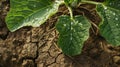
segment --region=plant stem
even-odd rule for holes
[[[84,3],[94,4],[97,5],[97,4],[101,4],[102,3],[91,1],[81,1]]]
[[[64,4],[64,1],[55,0],[55,2],[59,3],[60,4]]]
[[[74,19],[73,16],[73,12],[71,7],[69,5],[68,7],[68,11],[69,9],[71,19],[73,20]]]

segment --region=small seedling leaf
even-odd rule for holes
[[[88,39],[89,35],[89,30],[90,26],[91,26],[89,22],[85,17],[81,16],[75,16],[73,21],[73,19],[71,19],[71,17],[64,15],[66,16],[60,16],[58,21],[56,25],[56,29],[58,30],[60,36],[59,37],[58,44],[59,46],[62,50],[64,54],[72,56],[77,55],[81,53],[84,42]]]

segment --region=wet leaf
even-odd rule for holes
[[[59,37],[58,44],[59,46],[62,50],[64,54],[73,56],[76,55],[80,54],[82,50],[83,44],[88,38],[89,36],[89,29],[91,25],[90,24],[86,18],[82,16],[75,16],[73,21],[69,16],[62,16],[60,17],[59,18],[59,19],[56,25],[56,27],[60,35]]]
[[[100,32],[103,37],[105,37],[106,40],[111,44],[115,46],[119,46],[120,44],[120,0],[107,0],[103,3],[105,4],[98,4],[97,6],[97,10],[99,14],[102,18],[102,21],[100,25]]]
[[[6,18],[6,22],[7,26],[12,32],[24,26],[30,26],[37,27],[44,23],[48,18],[57,12],[59,5],[63,2],[61,1],[55,0],[55,2],[54,2],[51,0],[10,0],[10,11],[9,11],[7,16]]]

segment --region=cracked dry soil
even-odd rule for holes
[[[57,46],[57,42],[58,36],[59,35],[54,26],[55,26],[55,22],[57,21],[57,17],[61,15],[62,14],[68,14],[68,12],[64,6],[61,6],[57,14],[48,20],[47,21],[47,22],[39,27],[35,28],[29,27],[25,27],[20,29],[15,32],[10,32],[7,28],[5,22],[5,17],[9,9],[9,0],[0,0],[0,67],[120,67],[120,47],[114,47],[107,44],[103,38],[99,36],[95,36],[94,34],[90,33],[90,37],[89,38],[85,43],[84,47],[83,48],[82,54],[73,57],[65,56],[62,52]],[[95,15],[92,16],[92,13],[91,15],[87,14],[90,15],[87,17],[95,17],[96,20],[97,19]],[[94,21],[94,19],[91,19],[92,21],[96,22],[98,21]]]

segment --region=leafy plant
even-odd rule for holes
[[[6,22],[7,26],[11,32],[13,32],[20,28],[24,26],[30,26],[37,27],[44,23],[46,20],[56,13],[57,13],[59,6],[65,4],[68,9],[70,13],[70,16],[66,15],[64,15],[60,16],[56,25],[56,29],[57,29],[60,35],[59,37],[58,44],[59,46],[62,50],[64,54],[73,56],[76,55],[80,54],[84,43],[88,38],[89,36],[89,29],[91,26],[91,21],[88,20],[85,16],[86,15],[73,15],[73,8],[75,8],[81,4],[87,3],[96,5],[96,10],[99,15],[102,19],[98,27],[101,35],[106,39],[106,41],[114,46],[119,46],[120,44],[120,0],[106,0],[103,2],[97,2],[86,0],[28,0],[30,1],[24,0],[10,0],[10,10],[6,18]]]

